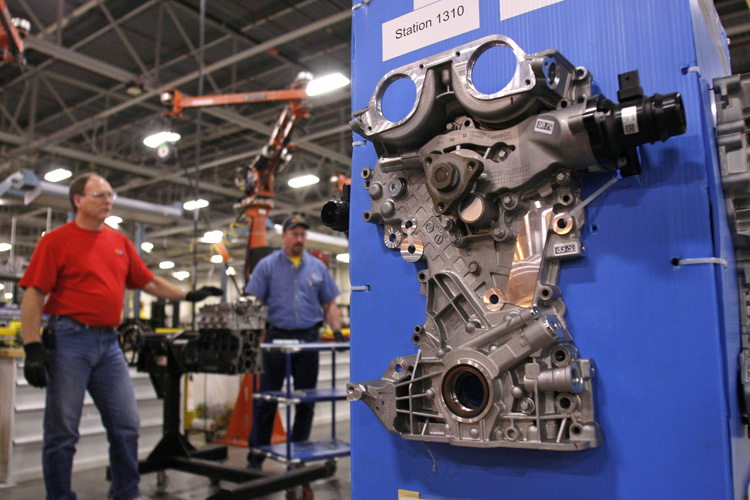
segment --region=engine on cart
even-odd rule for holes
[[[121,344],[130,365],[150,374],[158,393],[162,384],[158,383],[159,375],[191,372],[225,374],[258,373],[262,372],[260,342],[267,316],[267,308],[261,304],[243,299],[231,304],[208,305],[201,308],[198,323],[198,331],[185,331],[178,334],[158,334],[139,320],[129,320],[118,328]]]

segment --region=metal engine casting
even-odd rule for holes
[[[192,372],[199,373],[233,374],[242,373],[260,373],[262,369],[260,342],[267,316],[267,308],[261,304],[241,299],[235,303],[209,305],[201,307],[198,322],[198,331],[187,331],[177,334],[157,334],[138,320],[131,320],[121,325],[118,330],[122,347],[130,364],[137,367],[139,371],[148,372],[158,395],[162,397],[170,375]]]
[[[509,37],[491,36],[389,72],[380,81],[367,108],[357,112],[351,128],[373,143],[379,158],[375,169],[365,168],[362,173],[372,208],[363,214],[364,220],[384,226],[384,244],[410,262],[426,261],[427,269],[417,272],[422,294],[426,296],[426,320],[410,334],[418,354],[395,357],[381,379],[348,384],[348,400],[365,402],[388,430],[409,439],[478,447],[518,447],[558,450],[578,450],[598,446],[602,438],[594,413],[594,361],[580,357],[564,319],[567,310],[557,283],[562,261],[584,256],[581,234],[586,200],[581,200],[580,181],[585,171],[602,169],[621,176],[640,173],[637,146],[685,133],[685,117],[680,94],[644,96],[635,71],[621,75],[617,103],[591,93],[591,76],[585,67],[575,67],[554,49],[527,56]],[[514,76],[502,90],[489,95],[478,92],[473,83],[474,64],[485,51],[498,46],[514,51],[517,62]],[[417,101],[406,117],[396,123],[383,116],[382,99],[389,85],[401,78],[410,78],[416,87]]]

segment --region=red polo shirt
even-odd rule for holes
[[[43,310],[45,314],[69,316],[82,323],[97,327],[114,327],[120,323],[125,288],[138,290],[153,280],[153,274],[138,255],[133,245],[126,236],[107,226],[100,231],[89,231],[79,228],[73,221],[45,234],[37,244],[28,267],[19,283],[23,288],[34,287],[49,296]]]

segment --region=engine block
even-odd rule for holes
[[[356,112],[351,128],[373,144],[378,155],[377,166],[361,171],[372,207],[362,215],[365,221],[383,226],[383,243],[410,263],[426,262],[428,268],[417,273],[421,293],[426,296],[426,319],[410,335],[419,352],[394,358],[380,379],[348,384],[348,400],[366,402],[387,430],[409,439],[478,447],[517,447],[557,450],[579,450],[598,446],[603,440],[594,412],[594,361],[580,356],[565,322],[566,307],[558,284],[561,262],[585,256],[581,238],[586,200],[581,200],[581,179],[587,170],[609,171],[614,177],[640,173],[637,146],[686,132],[685,116],[680,94],[644,96],[635,71],[621,75],[617,103],[591,93],[591,76],[585,67],[576,67],[555,50],[528,55],[510,38],[496,34],[389,72],[380,80],[367,108]],[[493,94],[483,94],[473,86],[473,65],[487,49],[498,46],[514,51],[518,65],[507,87]],[[410,78],[418,89],[415,105],[405,118],[395,123],[382,114],[382,98],[389,85],[401,78]]]

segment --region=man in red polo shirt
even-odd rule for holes
[[[110,445],[111,484],[109,497],[114,500],[131,500],[140,498],[137,444],[140,422],[135,398],[127,366],[114,329],[120,322],[125,288],[142,290],[164,299],[198,301],[212,295],[221,295],[221,289],[206,287],[187,293],[153,274],[146,266],[127,237],[103,224],[110,214],[115,195],[107,180],[95,174],[85,174],[72,181],[69,190],[69,198],[76,215],[74,220],[46,234],[38,243],[25,274],[19,283],[25,290],[21,308],[25,357],[24,376],[32,386],[47,387],[44,421],[43,470],[48,500],[76,500],[71,488],[72,466],[85,392],[89,392],[101,416]],[[50,315],[49,324],[54,340],[43,346],[40,337],[42,312]]]

